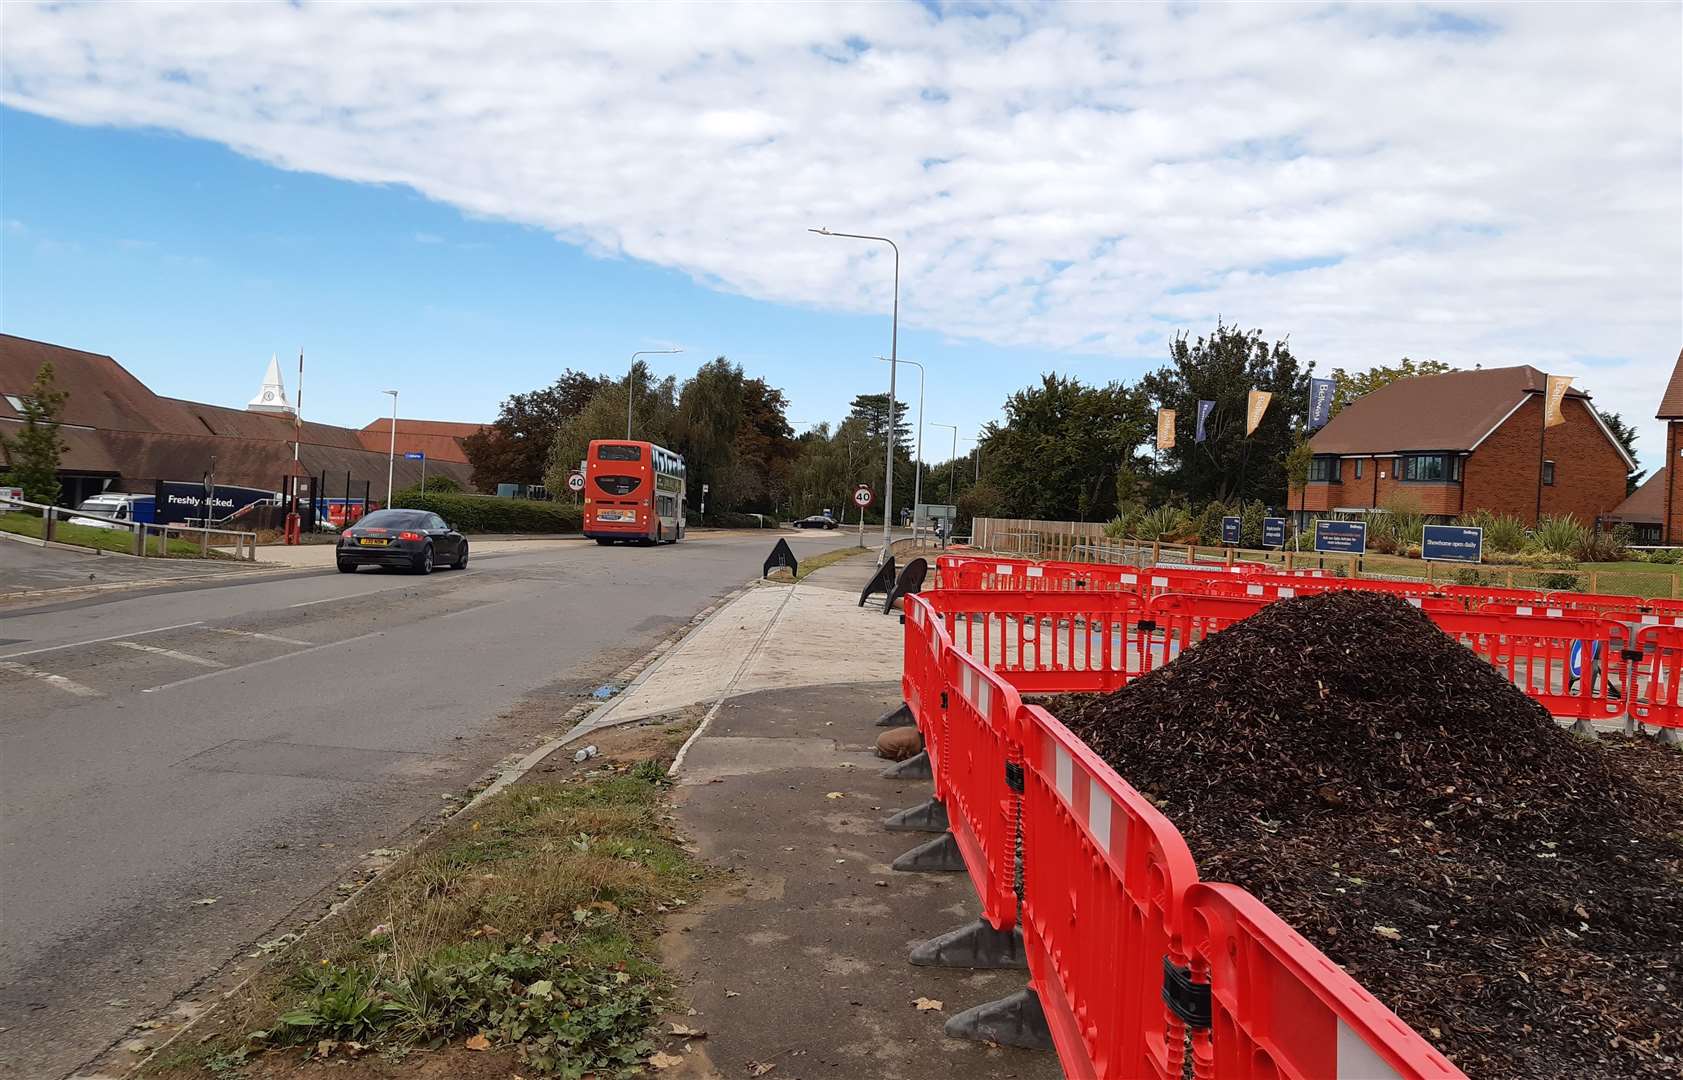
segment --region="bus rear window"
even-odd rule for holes
[[[641,447],[634,445],[617,445],[610,444],[599,446],[597,452],[598,460],[607,461],[642,461],[642,452]]]

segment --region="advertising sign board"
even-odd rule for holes
[[[1424,525],[1421,553],[1424,560],[1475,563],[1482,561],[1482,528],[1451,525]]]
[[[1316,552],[1360,555],[1365,554],[1366,524],[1362,522],[1316,520],[1314,546]]]
[[[207,519],[219,520],[252,503],[277,497],[275,492],[263,489],[228,485],[216,485],[209,501],[208,514],[206,508],[206,486],[201,482],[158,481],[156,493],[156,521],[161,524],[179,524]]]
[[[1263,547],[1268,548],[1284,548],[1286,540],[1286,522],[1284,518],[1270,518],[1263,518]]]
[[[1235,546],[1240,543],[1242,531],[1242,519],[1237,516],[1223,516],[1222,521],[1222,540],[1225,545]]]

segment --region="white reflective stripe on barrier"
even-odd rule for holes
[[[1151,584],[1153,588],[1166,588],[1169,583],[1167,578],[1154,576],[1151,580]]]
[[[1401,1075],[1380,1057],[1376,1051],[1356,1032],[1347,1025],[1342,1018],[1338,1018],[1336,1037],[1336,1080],[1401,1080]]]
[[[1642,615],[1640,621],[1641,625],[1659,625],[1659,617],[1655,615]]]
[[[1280,587],[1277,592],[1278,598],[1291,598],[1297,595],[1295,588],[1291,587]]]
[[[1544,613],[1550,617],[1563,617],[1563,610],[1559,608],[1550,608]]]
[[[1263,596],[1265,591],[1263,586],[1254,584],[1250,584],[1246,586],[1246,591],[1248,595],[1257,596]]]
[[[970,666],[961,666],[960,693],[985,719],[988,715],[991,696],[991,685]]]
[[[1031,566],[1026,569],[1026,575],[1030,577],[1042,577],[1044,574],[1044,569],[1039,566]]]
[[[1533,615],[1533,608],[1529,605],[1518,605],[1516,608],[1516,614],[1528,616]]]
[[[921,605],[910,605],[910,614],[914,623],[920,627],[924,626],[924,617]]]
[[[1421,599],[1414,597],[1406,597],[1406,602],[1412,606],[1419,608],[1423,607]]]
[[[1096,778],[1089,777],[1089,797],[1088,820],[1089,827],[1096,841],[1101,848],[1107,851],[1111,851],[1112,819],[1114,805],[1108,793]],[[1117,851],[1113,853],[1121,863],[1123,852]]]
[[[1054,740],[1050,740],[1054,748],[1055,778],[1056,787],[1066,804],[1073,804],[1073,788],[1072,761],[1066,749]]]
[[[995,570],[996,574],[1005,575],[1010,575],[1014,572],[1014,568],[1012,564],[996,564]]]

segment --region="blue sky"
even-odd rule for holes
[[[891,266],[883,246],[811,237],[808,226],[891,235],[902,244],[902,354],[930,365],[929,419],[973,428],[997,415],[1005,396],[1053,368],[1093,381],[1134,377],[1160,363],[1171,336],[1228,322],[1281,337],[1322,371],[1433,357],[1461,367],[1527,364],[1574,377],[1601,405],[1638,421],[1645,465],[1661,441],[1652,413],[1683,337],[1683,14],[1678,4],[597,4],[299,3],[220,5],[8,4],[0,46],[1,322],[8,331],[113,354],[160,391],[238,405],[249,399],[269,354],[308,349],[307,414],[358,425],[382,411],[381,388],[399,386],[409,416],[488,420],[504,395],[546,383],[565,367],[618,372],[633,349],[676,343],[688,351],[655,366],[682,374],[721,352],[788,391],[794,421],[835,420],[856,392],[882,387]]]
[[[537,228],[467,216],[400,186],[351,183],[267,166],[210,143],[157,131],[82,127],[0,108],[5,229],[0,235],[0,323],[6,332],[111,355],[158,393],[240,407],[255,393],[270,355],[279,352],[290,395],[299,346],[306,351],[306,416],[359,427],[390,406],[381,390],[397,387],[405,417],[490,420],[506,395],[549,383],[566,367],[597,373],[623,371],[632,350],[676,346],[685,354],[644,358],[659,372],[683,375],[721,353],[786,390],[791,421],[835,421],[858,392],[886,392],[889,333],[889,315],[839,313],[748,299],[702,287],[684,273],[625,258],[591,256]],[[926,394],[926,419],[972,427],[996,414],[1004,388],[1032,379],[1041,367],[1076,370],[1093,379],[1123,368],[1102,358],[951,342],[940,334],[902,327],[902,354],[948,376]],[[915,368],[902,367],[901,399],[916,409]],[[789,236],[791,245],[840,244],[802,232]],[[950,432],[930,429],[931,446],[950,448]]]

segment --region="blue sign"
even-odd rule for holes
[[[1310,397],[1308,429],[1314,431],[1328,423],[1330,419],[1336,384],[1333,379],[1319,379],[1311,378],[1310,383]]]
[[[1569,671],[1570,679],[1575,683],[1583,676],[1583,660],[1584,640],[1574,640],[1571,645],[1569,656]],[[1600,640],[1592,643],[1591,652],[1591,665],[1592,675],[1599,675],[1602,648]]]
[[[1286,521],[1282,518],[1263,518],[1263,527],[1262,540],[1264,548],[1284,548],[1286,540]]]
[[[1481,562],[1482,552],[1482,528],[1447,525],[1426,525],[1423,532],[1422,547],[1422,558],[1426,560],[1477,563]]]
[[[1314,546],[1316,552],[1365,555],[1366,524],[1362,522],[1316,520]]]
[[[1217,402],[1211,400],[1199,400],[1197,404],[1195,442],[1202,443],[1206,441],[1206,420],[1215,407]]]
[[[413,452],[405,452],[404,457],[408,460],[424,460],[425,456],[424,452],[415,451]]]
[[[1240,543],[1242,523],[1240,517],[1234,516],[1223,516],[1222,521],[1222,540],[1225,545],[1236,545]]]

